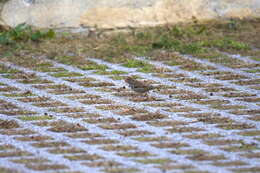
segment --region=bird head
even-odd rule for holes
[[[129,83],[129,82],[133,80],[132,77],[129,76],[125,78],[125,82]]]

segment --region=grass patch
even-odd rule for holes
[[[260,69],[253,69],[251,70],[246,70],[246,72],[251,73],[259,73],[260,71]]]
[[[138,68],[138,71],[141,72],[146,73],[155,72],[155,70],[156,70],[154,66],[150,64],[143,61],[132,59],[128,59],[130,60],[126,60],[128,61],[122,65],[129,68]]]
[[[43,62],[40,61],[34,68],[34,70],[44,72],[49,72],[53,71],[54,72],[58,70],[61,71],[65,69],[59,68],[61,69],[57,68],[54,68],[52,63],[43,61]]]
[[[96,71],[95,74],[104,75],[116,75],[127,74],[127,72],[116,70],[111,71],[103,70],[98,70],[100,71]]]
[[[11,97],[24,97],[35,96],[32,92],[28,91],[21,93],[11,93],[3,94],[4,96]]]
[[[65,72],[60,72],[52,74],[51,76],[58,77],[75,77],[82,76],[82,74],[74,72],[70,72],[64,71]]]
[[[106,70],[108,67],[105,65],[91,64],[92,65],[87,65],[80,67],[82,70]]]
[[[52,116],[47,115],[43,115],[41,116],[20,116],[19,119],[26,121],[32,121],[47,120],[51,120],[55,118]]]
[[[155,70],[154,66],[150,65],[151,64],[147,64],[143,67],[138,69],[139,72],[148,73],[155,72]]]
[[[118,155],[125,157],[143,157],[154,156],[154,155],[148,152],[142,151],[138,151],[134,152],[130,152],[118,153]]]
[[[0,73],[12,73],[10,74],[14,73],[18,73],[19,71],[15,69],[9,68],[1,64],[0,65]]]
[[[160,158],[156,159],[151,159],[137,160],[139,162],[145,164],[166,164],[170,162],[171,162],[171,160],[166,158]]]
[[[191,54],[202,53],[206,52],[206,49],[202,47],[204,45],[199,42],[185,43],[177,39],[173,39],[167,35],[167,36],[160,38],[160,40],[152,44],[152,47],[155,49],[164,49],[176,51],[185,54]]]
[[[202,41],[201,40],[200,45],[203,46],[215,48],[225,49],[242,50],[249,50],[250,48],[248,44],[242,42],[236,41],[231,38],[222,38],[220,39],[212,40]]]
[[[260,57],[252,57],[250,58],[256,61],[260,61]]]
[[[116,70],[114,70],[110,72],[112,73],[110,74],[114,75],[127,74],[127,72]]]
[[[114,80],[122,80],[126,77],[122,76],[111,76],[110,78]]]
[[[54,38],[55,36],[55,32],[51,29],[50,29],[47,31],[33,30],[31,26],[27,25],[24,23],[17,25],[15,28],[5,31],[0,32],[0,44],[7,45],[12,45],[20,43],[18,42],[23,42],[32,41],[37,42],[43,39],[50,38]]]
[[[259,33],[260,20],[256,19],[249,20],[212,21],[205,23],[200,23],[196,21],[187,24],[169,25],[147,28],[134,29],[134,32],[108,34],[100,38],[93,38],[78,34],[61,34],[55,39],[44,39],[55,37],[54,31],[34,31],[28,26],[22,24],[13,29],[0,32],[0,41],[2,44],[0,48],[1,55],[8,57],[8,61],[14,62],[19,65],[32,66],[42,71],[52,67],[47,63],[36,66],[38,60],[32,61],[30,57],[39,57],[39,55],[43,55],[50,59],[66,64],[75,66],[83,70],[96,70],[101,74],[106,72],[107,66],[94,63],[85,57],[95,57],[115,63],[122,63],[125,67],[134,68],[138,68],[138,71],[147,73],[154,72],[153,66],[139,60],[135,60],[131,57],[138,56],[142,56],[156,58],[159,60],[165,60],[165,54],[178,51],[183,54],[189,54],[203,58],[216,60],[211,62],[226,64],[231,64],[232,66],[247,65],[230,58],[223,57],[218,51],[214,51],[214,49],[226,52],[250,55],[258,57],[255,50],[252,50],[251,47],[259,48],[260,42],[257,33]],[[175,61],[177,56],[169,56],[167,60],[173,65],[183,65],[183,62]],[[192,69],[198,70],[201,66],[195,65]],[[158,56],[157,52],[164,52],[164,55]],[[15,43],[19,43],[20,47],[14,47]],[[117,72],[111,74],[118,75]]]
[[[122,65],[129,68],[136,68],[143,67],[147,65],[148,64],[142,61],[133,59],[128,59],[130,60],[126,60],[128,61]]]
[[[100,65],[94,62],[88,60],[87,58],[79,56],[75,56],[59,55],[57,56],[51,57],[51,59],[53,59],[62,63],[69,65],[73,65],[83,70],[101,70],[103,71],[107,69],[108,67],[105,65]]]

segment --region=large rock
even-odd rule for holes
[[[8,0],[1,9],[0,6],[2,22],[10,26],[15,26],[18,24],[25,22],[28,24],[38,27],[53,27],[57,28],[62,27],[81,27],[79,26],[106,28],[122,28],[131,27],[152,26],[160,24],[183,22],[189,21],[194,17],[200,20],[204,20],[220,18],[231,18],[236,17],[240,18],[255,17],[260,17],[260,0]]]

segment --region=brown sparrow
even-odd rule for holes
[[[127,77],[125,80],[126,83],[128,83],[129,87],[134,91],[138,93],[145,93],[149,91],[150,90],[151,90],[156,88],[150,85],[145,84],[142,82],[135,79],[131,77]]]

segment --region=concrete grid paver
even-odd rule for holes
[[[48,60],[45,62],[51,62],[55,67],[64,69],[68,72],[78,73],[82,77],[54,77],[59,72],[41,72],[19,66],[6,62],[0,62],[4,66],[21,71],[25,74],[34,74],[38,78],[50,81],[50,83],[22,83],[21,79],[6,78],[4,74],[1,74],[0,83],[4,84],[1,88],[7,87],[7,92],[2,92],[0,99],[18,106],[27,111],[32,111],[39,115],[51,115],[56,118],[48,121],[47,126],[40,126],[34,123],[39,121],[23,121],[19,115],[10,116],[2,113],[0,117],[1,121],[14,120],[23,127],[32,130],[37,134],[54,137],[56,141],[65,141],[71,146],[82,149],[87,153],[100,155],[103,159],[93,159],[94,162],[109,160],[119,162],[121,166],[107,165],[94,168],[88,165],[92,160],[87,161],[81,158],[75,158],[81,154],[59,154],[51,153],[45,148],[36,148],[32,142],[16,141],[17,135],[10,135],[0,134],[2,144],[10,144],[25,151],[31,152],[34,156],[46,158],[55,164],[65,165],[67,168],[57,168],[57,170],[77,171],[84,172],[88,171],[95,172],[123,171],[128,172],[134,171],[145,172],[161,172],[165,171],[174,172],[185,172],[185,169],[178,169],[177,166],[188,165],[187,171],[194,170],[213,172],[232,172],[232,168],[241,169],[257,169],[259,162],[259,157],[244,156],[251,152],[255,153],[259,152],[259,137],[240,135],[240,132],[258,130],[260,123],[250,117],[259,115],[259,103],[239,100],[244,97],[226,97],[225,94],[229,91],[215,92],[213,96],[202,87],[194,87],[188,82],[176,82],[169,78],[156,77],[155,73],[150,74],[136,71],[138,69],[125,67],[120,64],[114,64],[92,58],[87,59],[101,65],[107,65],[110,70],[119,70],[129,73],[126,75],[137,75],[161,85],[173,87],[177,90],[184,90],[206,96],[206,99],[183,99],[174,97],[155,91],[150,93],[148,97],[153,97],[159,100],[135,102],[126,96],[119,96],[120,93],[129,93],[128,89],[119,92],[115,90],[125,85],[124,81],[112,79],[108,76],[95,74],[93,70],[87,71],[81,70],[75,67]],[[199,71],[188,71],[176,66],[170,66],[160,62],[137,58],[139,60],[147,62],[157,67],[167,68],[172,71],[167,74],[182,74],[187,78],[195,78],[202,84],[220,84],[225,87],[232,88],[237,91],[254,95],[245,98],[259,98],[259,91],[247,85],[240,85],[236,82],[243,80],[258,80],[258,74],[246,73],[246,68],[240,69],[234,69],[226,66],[187,56],[183,56],[184,59],[193,61],[197,63],[211,66],[216,69],[208,72],[223,71],[245,76],[249,79],[225,80],[218,79],[214,76],[207,76]],[[67,136],[66,130],[56,132],[50,129],[60,129],[50,122],[64,121],[86,129],[90,133],[99,133],[105,137],[91,138],[87,140],[72,138]],[[3,94],[9,93],[8,87],[15,87],[19,90],[12,93],[30,92],[36,96],[29,96],[33,99],[37,96],[44,97],[65,104],[54,109],[49,106],[40,107],[31,102],[24,103],[20,97],[9,97]],[[161,114],[165,117],[143,120],[135,119],[136,115],[121,116],[116,109],[102,110],[102,106],[112,107],[114,104],[119,106],[119,110],[139,109],[148,112],[146,115],[153,114]],[[88,76],[97,80],[93,83],[104,82],[111,82],[113,86],[97,87],[88,87],[79,82],[68,81],[68,79],[79,79]],[[81,96],[85,94],[91,94],[109,101],[104,104],[84,104],[81,100],[67,96]],[[239,108],[229,108],[219,109],[195,101],[203,100],[215,100],[229,101],[225,106],[234,105]],[[211,114],[209,118],[228,118],[229,124],[224,122],[208,123],[199,117],[189,117],[190,114],[207,114]],[[69,115],[84,113],[100,114],[100,118],[94,118],[96,122],[90,123],[91,118],[73,118]],[[184,108],[181,112],[170,111],[172,107],[151,106],[147,104],[164,104],[169,102],[183,105],[176,108]],[[67,86],[68,91],[62,90],[61,94],[53,90],[41,88],[35,86],[50,86],[55,84]],[[105,150],[102,146],[119,145],[138,147],[132,150]],[[119,132],[128,132],[136,129],[150,132],[153,134],[130,136],[122,136]],[[170,130],[171,125],[161,126],[151,125],[155,123],[172,120],[179,121],[187,124],[174,126]],[[194,138],[188,137],[194,135],[213,134],[211,133],[222,135],[212,139]],[[27,164],[19,165],[21,172],[38,172],[34,169]],[[240,161],[240,164],[232,166],[217,166],[218,162]],[[236,115],[232,111],[256,110],[252,115]],[[14,166],[18,163],[13,163],[9,157],[0,158],[3,162]],[[193,154],[175,154],[188,150],[194,150]],[[62,109],[70,107],[71,112],[58,112]],[[213,141],[228,141],[221,144],[209,144]],[[167,146],[172,143],[185,145],[179,147]],[[194,111],[187,111],[187,107],[198,109]],[[90,144],[97,139],[101,144]],[[66,147],[55,147],[56,151],[60,148],[66,150]],[[234,125],[234,128],[228,129],[227,125]],[[79,112],[75,112],[76,108],[83,108]],[[103,143],[107,139],[117,140]],[[110,88],[112,92],[101,91]],[[183,133],[178,129],[187,129]],[[73,133],[82,133],[79,129]],[[257,63],[254,61],[246,61],[250,63]],[[74,91],[84,91],[75,94]],[[104,123],[100,120],[104,118]],[[111,122],[105,118],[110,118]],[[204,151],[196,154],[200,150]],[[24,158],[29,156],[21,156]],[[48,172],[52,172],[51,168]]]

